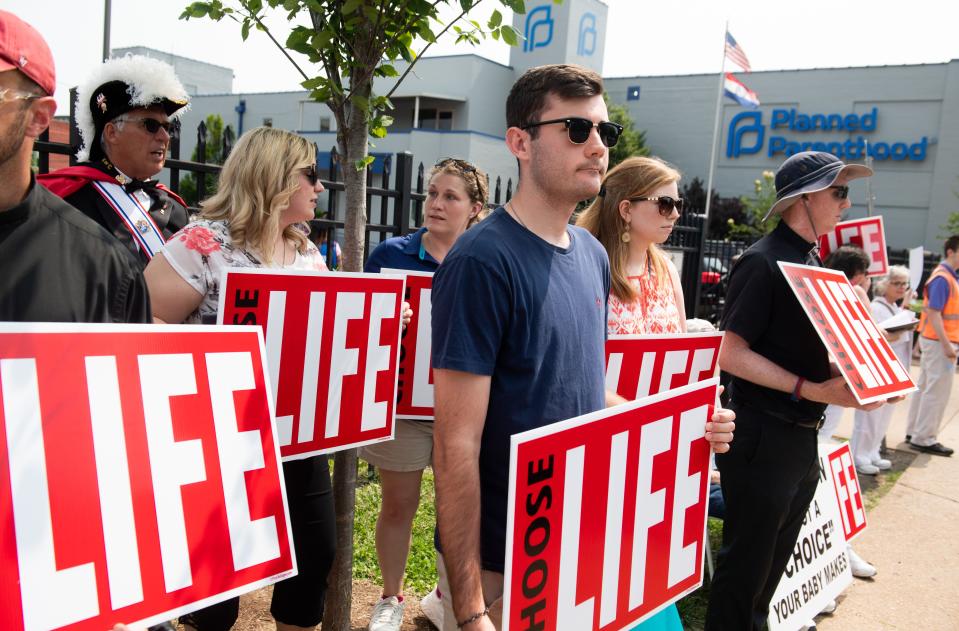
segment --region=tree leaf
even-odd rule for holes
[[[488,28],[492,30],[497,28],[501,25],[502,21],[502,15],[499,10],[494,10],[489,19],[488,24]]]
[[[500,30],[500,33],[504,42],[511,46],[517,45],[519,39],[518,37],[518,33],[513,27],[508,25],[504,25]]]
[[[251,24],[250,19],[244,19],[241,28],[241,37],[243,41],[246,41],[249,35]]]
[[[354,165],[357,171],[363,171],[364,169],[375,161],[375,157],[369,155],[364,158],[355,161]]]
[[[342,15],[346,16],[355,13],[361,4],[362,0],[346,0],[346,2],[341,6],[340,10]]]

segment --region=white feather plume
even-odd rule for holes
[[[131,86],[129,91],[131,104],[146,106],[165,98],[174,101],[182,101],[190,99],[187,92],[176,76],[173,67],[163,61],[140,55],[127,54],[126,56],[109,59],[95,69],[78,88],[76,100],[76,121],[82,140],[81,146],[77,153],[77,160],[81,162],[87,161],[89,157],[90,147],[95,135],[95,128],[92,114],[90,110],[90,99],[92,92],[104,84],[116,80],[122,81]],[[189,109],[189,104],[170,115],[170,119],[177,119]]]

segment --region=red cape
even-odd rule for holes
[[[37,181],[59,197],[65,198],[71,195],[92,181],[102,181],[116,184],[118,180],[98,169],[87,166],[78,165],[64,168],[48,174],[41,174],[37,176]],[[185,208],[189,207],[182,198],[161,183],[157,183],[157,188],[161,189]]]

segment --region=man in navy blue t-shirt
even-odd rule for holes
[[[606,303],[610,285],[609,261],[603,248],[588,232],[568,224],[577,202],[596,196],[608,164],[608,147],[614,145],[622,128],[609,122],[601,78],[592,70],[570,65],[550,65],[530,69],[514,84],[507,101],[507,146],[519,162],[520,184],[514,198],[459,239],[434,276],[432,305],[434,387],[436,418],[434,445],[438,519],[443,555],[439,566],[441,590],[453,597],[445,599],[444,631],[460,628],[471,630],[495,629],[503,590],[510,435],[597,410],[624,400],[604,388]],[[725,445],[731,438],[731,415],[721,411],[707,431],[707,440]]]

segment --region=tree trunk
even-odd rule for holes
[[[336,518],[336,555],[329,579],[323,625],[323,631],[350,631],[351,623],[353,541],[355,506],[355,491],[357,476],[357,453],[355,449],[337,452],[334,457],[333,488]],[[355,161],[364,159],[368,152],[367,138],[368,128],[364,113],[354,108],[350,108],[348,128],[340,143],[346,163],[343,167],[347,208],[344,227],[343,270],[349,272],[361,272],[363,267],[366,220],[366,168],[356,170]]]

